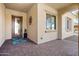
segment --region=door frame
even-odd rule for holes
[[[12,25],[11,30],[12,32],[11,33],[12,39],[14,35],[13,36],[13,31],[14,30],[13,27],[14,29],[13,25],[14,20],[15,22],[14,18],[20,18],[21,20],[21,38],[22,36],[23,30],[22,32],[23,28],[22,30],[23,24],[23,17],[21,16],[11,15],[11,23],[12,21],[11,27]]]

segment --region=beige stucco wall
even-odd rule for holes
[[[38,24],[37,19],[37,4],[34,4],[30,10],[28,12],[28,20],[27,24],[28,22],[27,26],[28,24],[27,30],[28,34],[28,38],[36,43],[37,43],[37,22]],[[32,17],[32,23],[33,24],[29,25],[29,19],[31,15]]]
[[[57,33],[58,35],[58,14],[57,10],[54,9],[44,4],[38,4],[38,44],[46,42],[57,39],[58,37]],[[46,29],[46,13],[48,13],[52,15],[55,15],[56,17],[56,30],[51,32],[45,33]],[[44,39],[41,39],[42,38]]]
[[[63,21],[62,16],[65,17],[63,15],[68,12],[72,10],[77,9],[79,8],[79,4],[72,4],[70,5],[65,7],[58,10],[58,38],[60,39],[65,38],[70,36],[70,32],[68,33],[64,32],[63,30],[65,29],[62,28],[65,28],[61,25],[64,25],[64,19]],[[63,36],[64,33],[66,35],[64,36]],[[63,32],[63,33],[62,35],[62,30]]]
[[[63,23],[62,28],[62,39],[69,37],[74,35],[74,21],[75,17],[71,14],[73,13],[68,12],[63,15],[62,16],[62,25]],[[71,23],[71,31],[66,31],[66,27],[65,29],[66,23],[65,24],[66,20],[66,17],[67,17],[71,18],[72,22]]]
[[[58,37],[57,33],[58,35],[58,27],[57,29],[58,23],[57,25],[58,21],[58,14],[57,10],[54,9],[44,4],[36,4],[32,6],[32,7],[28,12],[28,23],[27,21],[28,25],[27,30],[28,34],[28,38],[32,40],[33,41],[38,44],[46,42],[57,39]],[[56,23],[57,21],[56,26],[56,30],[48,33],[45,33],[46,29],[46,13],[48,13],[56,16]],[[29,25],[29,17],[32,16],[32,23],[33,24]],[[43,39],[41,39],[42,36]]]
[[[5,8],[4,4],[1,4],[0,2],[0,48],[3,43],[4,43],[5,39]]]
[[[20,16],[24,17],[23,18],[23,21],[22,26],[23,24],[22,33],[23,33],[25,28],[26,30],[27,28],[27,13],[17,11],[9,9],[6,9],[6,39],[11,39],[12,37],[12,22],[11,15]]]

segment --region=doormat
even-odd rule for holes
[[[27,40],[23,38],[14,37],[13,39],[12,37],[12,44],[15,45],[22,44],[27,42]]]

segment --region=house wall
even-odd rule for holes
[[[36,43],[37,43],[37,22],[38,24],[37,20],[37,16],[38,18],[37,13],[37,4],[34,4],[30,10],[28,12],[28,23],[27,21],[28,25],[27,23],[28,27],[27,29],[28,37],[29,39]],[[29,25],[29,21],[30,15],[32,17],[32,21],[31,25]]]
[[[72,33],[71,35],[72,31],[71,32],[67,32],[67,34],[64,27],[65,19],[64,21],[65,18],[63,17],[68,16],[72,18],[72,16],[65,14],[68,12],[75,9],[78,9],[78,4],[72,4],[70,5],[65,7],[58,10],[58,37],[59,39],[63,39],[72,35]],[[64,33],[64,31],[65,31],[65,32]],[[63,36],[63,34],[64,34],[64,35]]]
[[[58,38],[58,14],[57,10],[54,9],[44,4],[38,4],[38,22],[37,20],[38,24],[37,22],[38,28],[38,44],[46,42],[53,40],[59,39]],[[45,33],[46,29],[46,13],[48,13],[56,16],[56,30],[51,32]],[[42,39],[41,40],[41,38],[42,38]]]
[[[22,26],[23,24],[22,28],[23,26],[22,31],[22,35],[24,33],[24,29],[27,29],[27,13],[17,11],[9,9],[6,8],[6,39],[11,39],[12,37],[12,15],[18,16],[22,16],[23,17],[23,21]]]
[[[69,12],[68,12],[63,15],[62,16],[62,25],[63,23],[62,28],[62,39],[69,37],[74,35],[74,21],[75,17]],[[66,20],[66,16],[67,17],[71,18],[72,22],[71,23],[71,30],[70,31],[66,31],[66,27],[65,29],[66,25],[66,22],[65,24]]]
[[[61,41],[62,37],[62,16],[58,11],[58,39],[60,39]]]
[[[1,4],[0,2],[0,47],[1,47],[5,40],[5,8],[4,4]]]

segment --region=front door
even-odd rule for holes
[[[17,16],[13,16],[12,14],[12,37],[22,37],[22,17]]]

